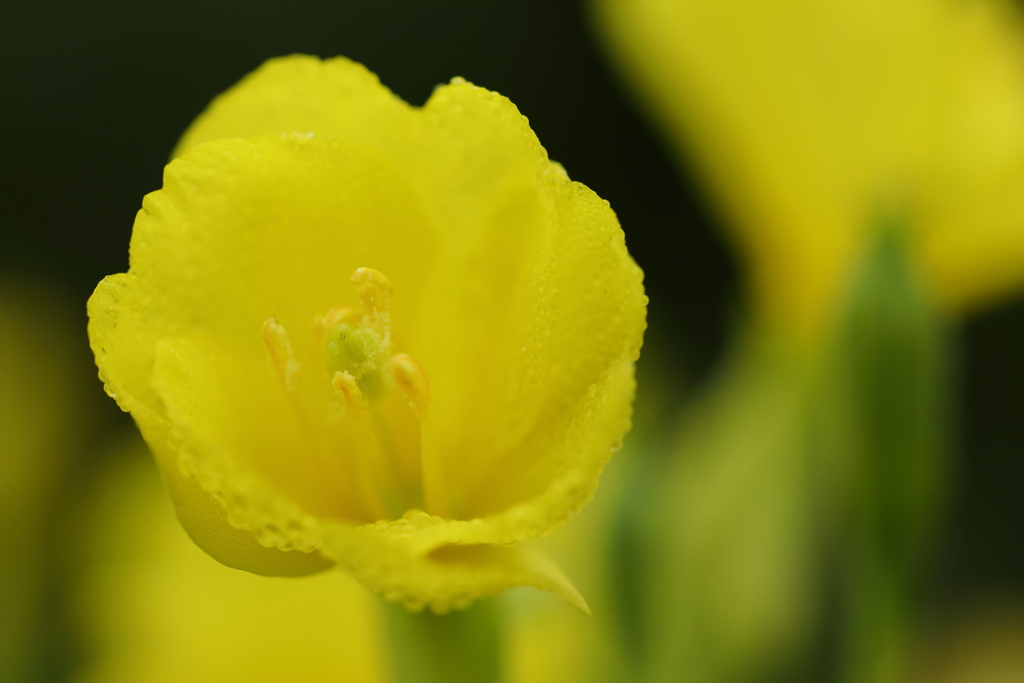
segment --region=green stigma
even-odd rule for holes
[[[337,325],[330,331],[325,344],[325,359],[329,375],[333,377],[336,372],[343,372],[352,376],[363,394],[369,398],[376,397],[384,387],[389,358],[384,340],[378,331],[366,326],[342,323]]]

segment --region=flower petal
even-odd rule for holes
[[[347,280],[353,269],[370,262],[400,274],[395,280],[409,292],[395,306],[416,305],[416,280],[430,261],[432,232],[417,213],[415,200],[402,195],[403,177],[370,157],[337,141],[323,143],[290,135],[284,139],[220,142],[168,166],[164,190],[148,196],[136,222],[132,246],[132,271],[105,279],[90,301],[90,338],[107,390],[125,411],[130,409],[157,455],[171,491],[178,491],[179,512],[197,542],[227,564],[265,573],[271,569],[249,565],[237,553],[266,555],[254,541],[241,550],[239,533],[219,526],[223,515],[211,509],[201,514],[185,511],[182,500],[202,501],[187,473],[179,473],[175,446],[181,438],[171,433],[167,402],[189,386],[197,393],[194,415],[219,405],[224,419],[218,423],[235,436],[228,444],[258,441],[280,425],[272,419],[283,398],[269,383],[261,336],[262,321],[273,315],[305,333],[314,314],[355,296]],[[153,375],[159,343],[178,339],[179,355],[198,345],[203,351],[191,354],[192,360],[231,361],[218,363],[219,379],[190,384],[185,381],[159,395]],[[225,402],[229,388],[246,409],[232,418]],[[297,355],[310,366],[308,343],[296,346]],[[220,542],[233,550],[218,551],[214,546]],[[201,346],[215,336],[219,344]]]
[[[395,523],[352,529],[337,526],[326,529],[325,554],[335,559],[341,567],[389,600],[400,601],[413,610],[428,606],[438,613],[464,608],[477,598],[498,593],[510,587],[529,586],[552,592],[587,614],[591,611],[575,587],[556,564],[539,549],[522,545],[506,546],[490,544],[468,545],[453,544],[441,546],[424,555],[410,540],[403,525]]]
[[[322,61],[314,57],[296,55],[270,60],[213,101],[206,111],[195,120],[178,144],[173,156],[179,157],[196,145],[217,139],[254,137],[283,133],[313,133],[319,137],[346,139],[377,147],[385,145],[401,150],[415,111],[382,85],[377,77],[363,66],[343,57]]]

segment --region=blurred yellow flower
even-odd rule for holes
[[[1009,4],[998,0],[791,0],[769,3],[747,0],[595,0],[602,28],[625,69],[679,147],[695,162],[743,253],[759,310],[769,321],[804,337],[815,335],[870,242],[878,211],[897,208],[907,221],[922,270],[940,301],[951,311],[961,313],[1005,295],[1024,284],[1024,50],[1020,22]]]
[[[215,101],[186,133],[165,173],[164,188],[146,197],[133,229],[130,272],[105,278],[90,300],[90,339],[107,392],[133,415],[157,460],[183,525],[199,546],[226,565],[268,575],[301,575],[336,564],[389,599],[442,612],[507,587],[525,584],[551,590],[585,610],[583,599],[554,564],[516,541],[547,534],[591,497],[603,466],[627,430],[646,309],[640,271],[626,251],[623,234],[608,205],[550,161],[523,117],[507,99],[458,79],[438,89],[422,109],[402,103],[363,67],[341,58],[325,61],[297,56],[272,60]]]
[[[156,472],[137,436],[112,448],[86,512],[87,522],[82,528],[84,571],[76,583],[76,613],[82,644],[92,655],[80,665],[73,680],[79,683],[182,683],[274,683],[280,681],[378,683],[388,680],[379,600],[353,580],[335,571],[298,580],[268,579],[228,569],[201,553],[176,524]]]

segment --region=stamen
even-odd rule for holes
[[[388,512],[382,497],[382,484],[390,483],[387,473],[382,471],[383,465],[380,446],[373,431],[367,403],[354,377],[347,373],[338,371],[333,375],[332,386],[343,400],[347,409],[347,417],[354,428],[350,435],[357,440],[352,449],[356,481],[362,508],[374,519],[383,519],[388,517]]]
[[[453,514],[449,489],[439,451],[435,441],[431,421],[425,412],[420,416],[420,451],[424,508],[428,513],[445,518],[451,518]]]
[[[335,390],[343,399],[348,407],[361,411],[367,409],[367,404],[360,389],[354,377],[346,372],[336,371],[332,380],[332,385]]]
[[[329,334],[334,327],[342,323],[354,324],[358,323],[363,314],[361,310],[347,306],[339,306],[330,309],[325,315],[315,315],[311,324],[311,331],[314,354],[322,354]]]
[[[355,308],[348,306],[339,306],[331,309],[324,317],[324,325],[325,329],[329,330],[339,324],[347,323],[352,324],[358,323],[362,316],[362,312]]]
[[[395,290],[388,278],[375,269],[363,267],[352,272],[351,282],[356,285],[360,304],[358,308],[336,307],[313,319],[311,328],[314,347],[323,358],[324,376],[340,401],[334,401],[330,419],[343,452],[347,452],[362,509],[374,520],[399,515],[411,505],[421,505],[432,514],[451,518],[451,498],[428,415],[432,392],[428,376],[418,362],[405,353],[392,354],[392,324],[389,306]],[[399,386],[409,403],[393,392]],[[423,491],[410,491],[409,483]]]
[[[288,392],[295,392],[300,366],[294,358],[290,341],[285,328],[276,322],[276,318],[268,318],[263,325],[263,338],[270,362],[278,378]]]
[[[408,396],[420,421],[420,454],[424,507],[428,513],[443,517],[451,517],[452,513],[449,492],[442,461],[434,440],[432,426],[428,416],[431,393],[429,379],[419,363],[407,354],[402,353],[392,356],[391,367],[395,382]]]
[[[388,278],[378,271],[372,268],[361,267],[355,270],[352,275],[350,281],[358,286],[357,293],[366,315],[371,316],[389,311],[390,299],[394,293],[394,289]]]
[[[430,402],[431,390],[428,377],[419,364],[408,354],[401,353],[391,357],[391,370],[396,383],[408,396],[418,415],[425,415]]]
[[[287,331],[273,317],[263,323],[263,338],[270,365],[285,391],[290,409],[301,432],[306,451],[313,466],[317,469],[319,484],[328,489],[332,487],[344,489],[348,486],[345,481],[352,478],[339,472],[339,464],[327,457],[321,445],[317,430],[313,429],[309,421],[309,415],[299,388],[300,376],[300,365],[293,355],[293,351]],[[358,511],[348,507],[347,513],[358,515]]]

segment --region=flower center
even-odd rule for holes
[[[307,433],[325,432],[323,438],[310,438],[310,448],[320,452],[326,442],[326,470],[342,461],[341,488],[355,492],[360,519],[372,521],[397,517],[412,508],[423,506],[430,513],[450,517],[448,500],[428,418],[431,392],[429,379],[420,365],[406,353],[394,353],[390,304],[395,292],[387,277],[372,268],[358,268],[350,279],[356,285],[360,307],[339,306],[314,317],[311,328],[314,356],[321,356],[323,361],[314,383],[327,390],[326,415],[320,420],[309,420],[309,409],[302,399],[300,365],[295,359],[287,332],[273,317],[264,322],[263,338],[273,370],[289,396],[299,419]],[[319,423],[324,429],[310,429],[310,422]],[[312,388],[314,396],[323,389]]]

